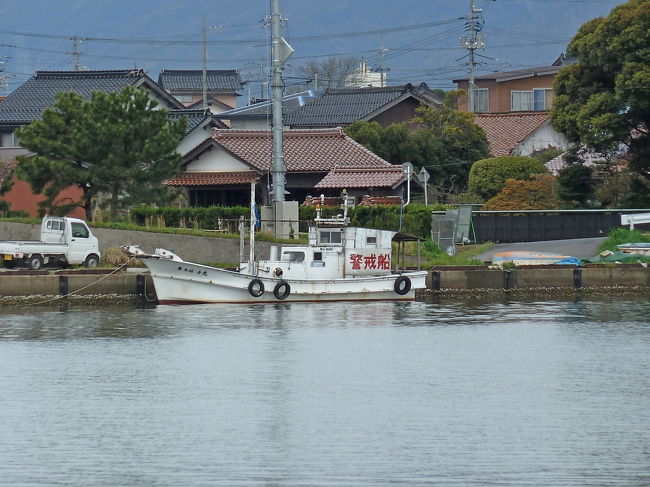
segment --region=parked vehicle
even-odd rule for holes
[[[36,270],[41,269],[44,264],[57,265],[63,267],[81,264],[88,268],[94,268],[99,264],[100,256],[98,241],[84,221],[76,218],[47,216],[42,219],[40,238],[38,241],[0,241],[0,255],[6,268],[26,267]]]

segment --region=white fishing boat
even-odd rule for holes
[[[320,218],[320,211],[308,233],[309,244],[300,246],[272,247],[268,260],[257,260],[254,243],[255,231],[255,190],[253,182],[251,188],[250,249],[248,261],[242,262],[237,270],[227,270],[185,261],[171,251],[159,248],[152,254],[146,254],[131,246],[128,250],[141,259],[150,270],[159,304],[207,303],[243,303],[377,300],[386,301],[410,301],[415,299],[415,290],[425,288],[426,271],[401,272],[392,258],[392,242],[394,237],[404,237],[397,232],[348,227],[346,197],[342,216],[330,219]],[[271,20],[273,66],[271,75],[273,146],[272,163],[270,172],[273,182],[273,202],[275,224],[279,222],[278,215],[285,196],[284,184],[286,171],[283,160],[282,137],[283,128],[282,115],[282,66],[294,50],[281,36],[281,18],[278,0],[272,0]]]
[[[417,239],[392,231],[371,229],[348,226],[347,209],[342,216],[330,219],[320,218],[320,210],[308,232],[309,244],[272,247],[268,260],[257,260],[254,251],[254,215],[251,219],[251,238],[249,260],[233,271],[185,261],[169,250],[158,249],[152,254],[147,254],[134,247],[128,247],[128,251],[142,260],[151,273],[159,304],[222,303],[247,303],[337,301],[413,301],[416,290],[425,288],[426,271],[395,271],[398,262],[392,259],[393,239],[401,243],[403,256],[404,241]]]

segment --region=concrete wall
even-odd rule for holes
[[[152,252],[157,248],[171,249],[185,260],[208,264],[213,263],[228,263],[237,264],[239,260],[239,253],[240,243],[239,239],[165,234],[137,231],[131,231],[95,228],[90,228],[99,241],[100,251],[110,247],[134,244],[139,244],[144,252]],[[37,240],[40,236],[40,226],[20,223],[0,222],[0,240]],[[261,258],[268,258],[271,243],[256,241],[257,255]],[[245,252],[245,260],[248,256],[248,239],[246,239]]]

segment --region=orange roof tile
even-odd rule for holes
[[[287,130],[283,132],[283,142],[284,162],[288,172],[319,172],[328,171],[337,167],[386,167],[390,164],[346,135],[341,128],[332,128],[328,129],[315,129]],[[272,162],[272,131],[266,130],[213,129],[212,138],[219,144],[236,156],[261,171],[265,172],[269,170]]]
[[[186,172],[177,177],[166,180],[164,184],[170,186],[212,186],[225,185],[248,184],[259,179],[261,174],[251,171],[244,172]]]
[[[549,118],[548,112],[517,112],[515,113],[475,114],[475,123],[485,131],[488,142],[490,146],[490,152],[492,156],[499,156],[510,155],[513,149],[520,143],[542,126]]]
[[[401,166],[388,166],[380,168],[336,168],[331,171],[319,182],[314,187],[319,189],[332,188],[377,188],[384,187],[394,188],[406,179]]]

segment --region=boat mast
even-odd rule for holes
[[[249,235],[250,233],[249,248],[249,259],[248,272],[251,274],[256,274],[256,269],[254,268],[255,262],[255,229],[256,223],[255,200],[255,184],[254,180],[251,184],[251,201],[250,228]]]

